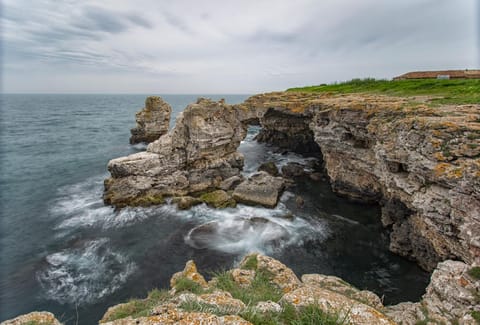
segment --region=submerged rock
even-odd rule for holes
[[[278,246],[283,241],[289,238],[289,233],[284,227],[274,222],[267,219],[257,217],[249,218],[245,217],[231,220],[219,221],[213,221],[199,225],[192,229],[186,237],[188,244],[198,249],[207,248],[214,248],[217,246],[244,241],[252,241],[262,242],[262,245]]]
[[[131,134],[130,143],[133,144],[142,142],[149,143],[154,141],[164,134],[168,133],[171,113],[172,110],[169,104],[164,101],[161,97],[151,96],[146,98],[145,103],[145,108],[144,108],[136,114],[136,122],[137,124],[135,128],[131,129]]]
[[[305,170],[305,166],[302,165],[298,163],[293,162],[289,162],[288,164],[282,167],[282,175],[285,177],[291,178],[300,177],[306,174]]]
[[[274,177],[264,171],[256,173],[236,187],[233,193],[233,197],[237,202],[249,205],[260,205],[271,208],[275,207],[278,202],[280,195],[284,188],[284,182],[282,178],[278,177]]]

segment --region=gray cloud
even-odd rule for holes
[[[185,0],[169,1],[139,0],[134,3],[126,0],[85,1],[19,0],[4,0],[4,14],[1,18],[2,28],[4,90],[14,92],[48,91],[45,85],[52,86],[51,92],[74,91],[80,92],[93,91],[90,87],[97,86],[97,92],[144,92],[155,91],[179,93],[192,92],[252,92],[282,89],[292,86],[327,82],[365,76],[388,78],[405,71],[417,69],[474,68],[479,64],[479,10],[475,0],[465,0],[454,2],[447,0],[410,0],[396,1],[368,0],[361,1],[347,0],[299,0],[295,2],[272,0],[247,0],[233,4],[218,0],[207,0],[200,2]],[[57,80],[69,80],[69,88],[63,88],[62,83],[39,82],[53,77]],[[22,78],[28,70],[31,76]]]

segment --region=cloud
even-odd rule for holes
[[[298,0],[294,2],[278,0],[246,0],[239,2],[208,0],[200,2],[185,0],[170,1],[140,0],[134,2],[123,0],[86,1],[22,0],[5,0],[1,19],[2,29],[4,91],[19,92],[49,91],[45,85],[51,85],[51,92],[73,91],[78,92],[170,92],[174,93],[211,92],[253,92],[282,89],[292,86],[327,82],[365,76],[388,78],[403,72],[416,69],[475,68],[479,65],[478,18],[475,0],[456,2],[445,0],[410,0],[398,1],[366,0],[362,1],[346,0]],[[68,80],[68,89],[60,83],[39,82],[53,77],[57,80]]]

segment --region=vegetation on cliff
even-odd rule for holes
[[[432,96],[430,102],[438,104],[476,104],[480,103],[480,80],[471,79],[455,80],[420,79],[416,80],[398,80],[394,81],[384,80],[377,80],[370,77],[365,79],[355,79],[345,82],[293,88],[288,89],[287,91],[316,92],[343,93],[372,93],[396,96]]]

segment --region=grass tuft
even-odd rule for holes
[[[270,282],[271,276],[265,272],[261,271],[257,271],[255,277],[252,282],[248,287],[240,287],[234,280],[231,274],[228,272],[215,273],[217,280],[217,288],[230,292],[234,298],[239,299],[247,305],[253,305],[261,301],[266,301],[270,300],[276,302],[281,298],[283,294],[280,288]]]
[[[166,301],[170,296],[167,290],[161,290],[155,289],[150,291],[146,299],[132,299],[127,303],[120,306],[114,309],[112,313],[106,318],[102,319],[102,323],[124,318],[131,316],[134,318],[149,316],[152,308]]]
[[[242,269],[253,270],[257,270],[258,264],[257,255],[255,254],[250,256],[249,256],[243,265]]]
[[[194,281],[190,279],[184,277],[179,279],[178,280],[175,285],[176,292],[187,291],[191,292],[195,294],[200,294],[204,292],[204,290],[201,285]]]
[[[477,280],[480,280],[480,267],[476,266],[474,267],[473,267],[468,270],[468,274],[473,278]]]

